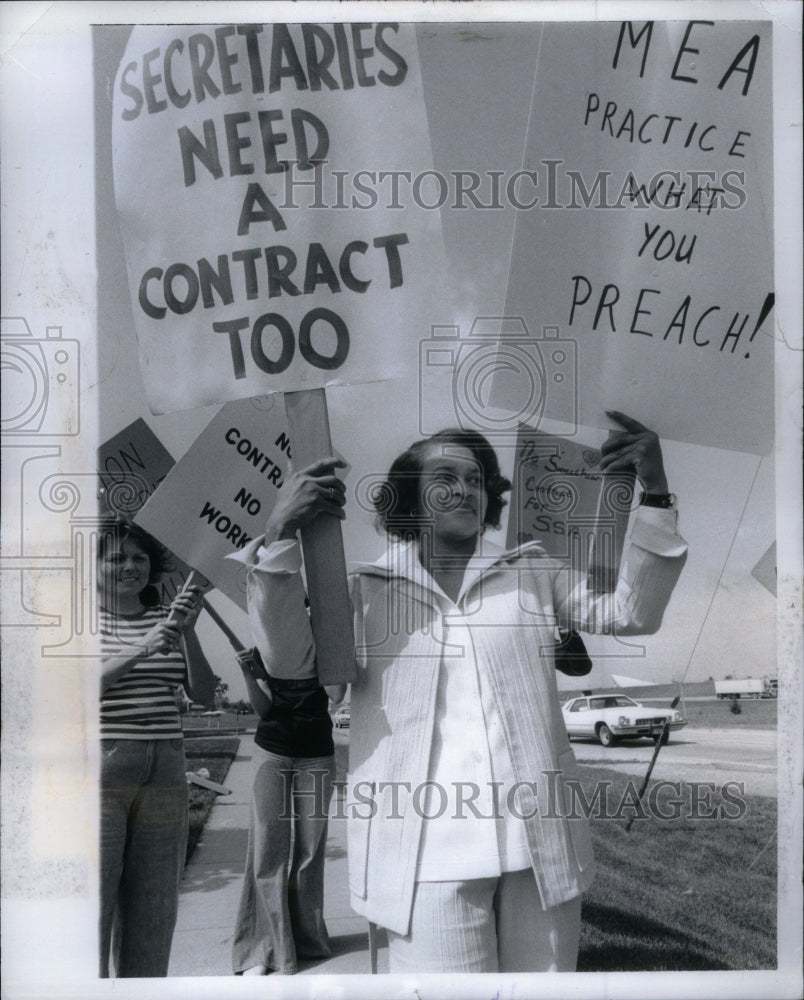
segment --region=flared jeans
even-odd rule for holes
[[[298,960],[329,957],[330,945],[323,914],[324,873],[329,805],[335,772],[334,757],[302,758],[277,755],[254,745],[252,804],[246,863],[233,944],[233,969],[236,974],[261,964],[274,973],[292,974],[296,972]]]

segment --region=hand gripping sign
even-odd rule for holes
[[[286,392],[401,377],[415,371],[415,349],[443,298],[444,259],[438,211],[399,202],[393,190],[379,197],[375,188],[384,172],[425,172],[433,166],[415,40],[410,24],[135,26],[115,81],[113,119],[115,197],[126,256],[134,321],[149,404],[157,414],[278,391]]]

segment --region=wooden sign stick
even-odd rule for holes
[[[204,586],[207,582],[205,578],[197,570],[193,569],[188,576],[180,592],[181,593],[185,592],[195,585]],[[183,612],[176,610],[171,610],[167,620],[171,624],[176,624],[180,629],[186,616]]]
[[[269,679],[258,653],[256,659],[250,656],[247,667],[243,660],[238,657],[238,661],[243,672],[249,698],[254,705],[256,697],[251,685],[255,683],[264,698],[270,703],[273,698],[269,683]],[[236,654],[244,652],[246,648],[237,636],[207,600],[203,599],[204,608],[222,632],[227,638]]]
[[[350,683],[357,678],[351,609],[349,599],[344,550],[340,522],[335,516],[319,515],[311,525],[300,532],[306,574],[312,631],[316,646],[316,660],[319,679],[323,686]],[[300,469],[331,455],[333,450],[324,388],[285,393],[284,397],[294,468]]]
[[[218,627],[223,633],[229,641],[235,652],[241,652],[246,648],[237,636],[208,601],[204,597],[203,602],[203,607]]]

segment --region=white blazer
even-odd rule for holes
[[[469,564],[457,603],[449,600],[422,569],[411,546],[395,545],[376,563],[359,566],[351,576],[358,678],[351,691],[350,772],[347,797],[349,880],[352,907],[369,920],[404,935],[408,931],[423,822],[420,810],[400,807],[399,782],[415,787],[427,781],[434,734],[436,694],[445,623],[457,620],[471,631],[471,654],[485,671],[516,781],[513,807],[524,824],[531,863],[545,909],[583,893],[592,881],[593,861],[588,822],[581,815],[567,816],[566,782],[577,777],[577,767],[560,712],[553,655],[556,625],[598,633],[649,634],[659,629],[665,608],[686,559],[687,545],[676,531],[676,512],[641,507],[635,517],[616,589],[610,594],[590,593],[585,579],[532,543],[507,552],[485,543]],[[257,538],[236,557],[248,565],[249,610],[257,644],[266,663],[287,669],[310,663],[315,654],[304,606],[298,545],[283,541],[263,550]]]

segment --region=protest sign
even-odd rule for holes
[[[102,506],[112,516],[130,517],[139,510],[156,489],[176,462],[156,435],[142,418],[138,418],[99,446],[97,457],[98,465],[97,472],[100,483],[98,491]]]
[[[97,453],[98,497],[103,515],[132,519],[156,490],[175,464],[174,460],[157,436],[142,418],[137,419],[100,445]],[[190,567],[180,560],[171,549],[173,556],[173,568],[160,579],[159,587],[161,603],[169,604],[185,584],[191,571]]]
[[[552,344],[541,343],[542,414],[562,421],[600,427],[605,408],[617,407],[676,440],[763,454],[771,447],[773,431],[774,302],[772,257],[771,88],[771,23],[694,21],[545,25],[542,32],[529,130],[520,198],[531,209],[518,215],[506,305],[507,315],[523,317],[535,341],[544,341],[546,328],[565,342],[556,356]],[[568,343],[577,357],[577,382],[568,388],[562,363]],[[491,397],[504,407],[503,393]]]
[[[115,193],[143,374],[151,410],[162,413],[264,394],[402,377],[415,371],[418,356],[413,344],[425,337],[444,297],[444,259],[437,202],[427,192],[439,179],[434,173],[413,26],[363,23],[134,27],[114,87],[113,138]],[[393,183],[416,176],[420,196],[402,207]],[[378,182],[391,179],[390,197],[378,196]]]
[[[750,574],[775,597],[777,592],[777,564],[776,543],[773,542],[753,567]]]
[[[547,553],[568,561],[574,569],[588,574],[589,587],[596,592],[610,592],[616,584],[633,494],[633,475],[605,474],[599,469],[600,451],[572,440],[546,434],[525,425],[520,425],[517,438],[514,475],[507,541],[509,547],[536,540],[540,542]]]
[[[137,523],[204,575],[220,590],[242,608],[246,609],[245,566],[225,558],[262,533],[268,515],[285,480],[290,462],[290,445],[281,397],[268,396],[226,404],[212,419],[136,517]]]

